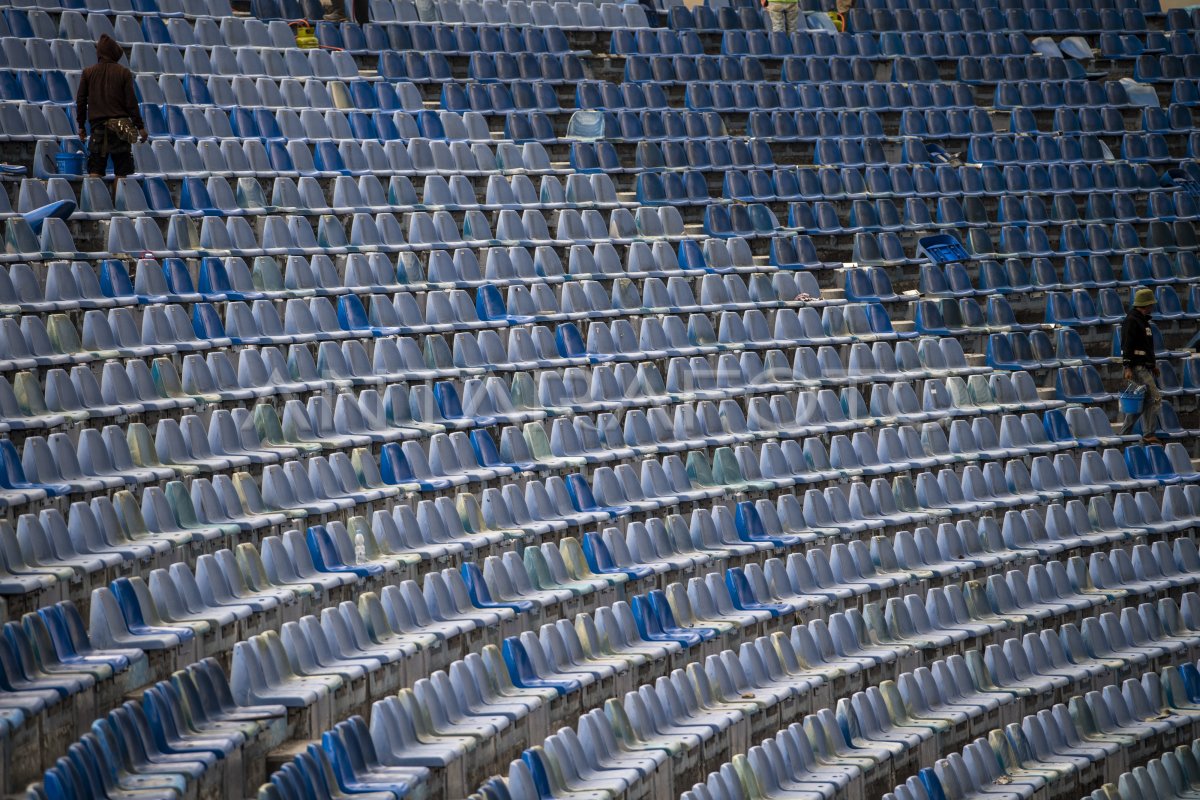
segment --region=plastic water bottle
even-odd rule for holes
[[[364,564],[367,559],[365,541],[365,539],[362,533],[355,534],[355,564]]]

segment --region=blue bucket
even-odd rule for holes
[[[74,152],[60,151],[55,155],[56,170],[59,175],[82,175],[84,170],[85,156],[82,152]]]
[[[1144,400],[1144,390],[1140,387],[1135,389],[1129,387],[1119,395],[1119,403],[1121,412],[1130,415],[1141,414]]]

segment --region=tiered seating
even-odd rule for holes
[[[613,3],[575,2],[554,3],[519,0],[509,0],[505,3],[486,0],[482,3],[463,0],[441,4],[427,4],[424,9],[410,0],[373,0],[371,7],[371,20],[377,23],[410,23],[419,21],[440,21],[447,24],[530,25],[568,29],[600,29],[645,28],[649,25],[644,8]]]
[[[1134,0],[989,2],[862,0],[841,19],[830,2],[804,0],[801,32],[769,33],[764,8],[750,0],[660,3],[657,21],[636,3],[372,0],[370,22],[330,22],[311,0],[255,0],[245,9],[170,0],[54,0],[0,8],[0,514],[0,749],[3,791],[64,800],[137,794],[301,800],[329,798],[834,797],[1084,796],[1110,782],[1141,786],[1174,745],[1193,742],[1200,635],[1199,359],[1190,348],[1200,307],[1197,35],[1192,14]],[[60,174],[58,152],[78,148],[72,95],[101,32],[123,42],[150,138],[133,149],[138,172],[121,180]],[[1164,407],[1159,431],[1120,432],[1121,322],[1134,289],[1155,290],[1154,335]],[[321,48],[299,48],[291,19],[311,21]]]
[[[1159,758],[1153,759],[1145,765],[1121,774],[1117,779],[1092,792],[1089,800],[1131,800],[1139,796],[1154,794],[1173,799],[1186,797],[1195,787],[1194,773],[1191,766],[1195,763],[1197,741],[1187,744],[1181,744],[1172,751],[1164,752]]]
[[[911,778],[886,798],[921,798],[950,786],[982,794],[993,788],[1008,792],[1027,798],[1040,791],[1075,792],[1078,785],[1092,785],[1097,779],[1096,774],[1113,775],[1130,762],[1145,761],[1146,754],[1191,738],[1191,697],[1177,699],[1160,687],[1168,684],[1181,688],[1184,672],[1165,675],[1161,684],[1157,674],[1149,673],[1140,681],[1130,679],[1119,692],[1115,687],[1072,700],[1070,709],[1062,704],[1028,717],[1003,732],[997,730],[923,772],[920,778]],[[1107,783],[1088,797],[1127,796],[1108,792],[1114,787]],[[1162,763],[1155,759],[1148,763],[1150,770]]]

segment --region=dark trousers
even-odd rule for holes
[[[102,121],[92,122],[91,134],[88,141],[87,170],[90,175],[106,175],[110,159],[111,160],[114,176],[124,177],[136,171],[131,144],[111,133]]]

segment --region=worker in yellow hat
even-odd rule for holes
[[[1142,424],[1143,442],[1156,443],[1160,440],[1154,435],[1158,427],[1162,400],[1156,380],[1158,373],[1152,330],[1151,315],[1156,302],[1154,292],[1148,288],[1138,288],[1134,295],[1132,307],[1122,323],[1121,332],[1122,354],[1125,379],[1142,387],[1144,392],[1142,409],[1140,415],[1127,414],[1121,434],[1131,433],[1139,417]]]

